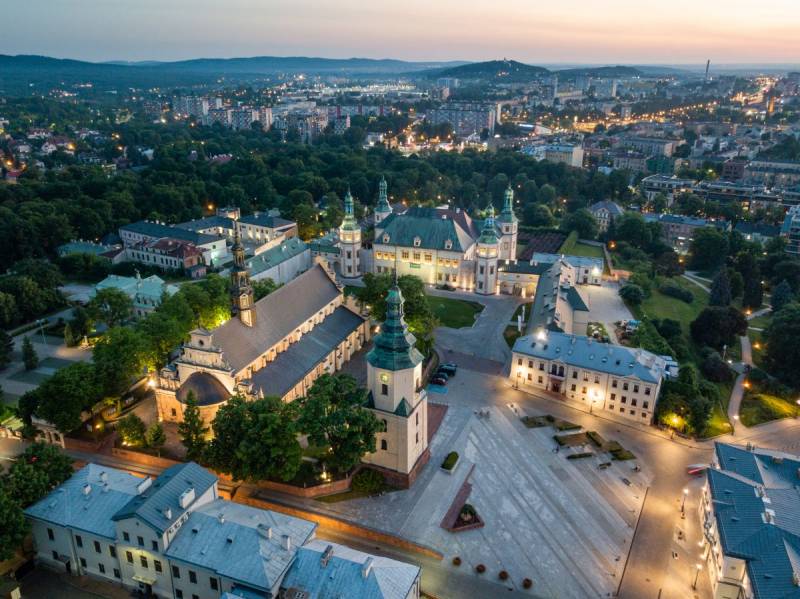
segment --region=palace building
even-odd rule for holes
[[[329,271],[317,264],[262,299],[255,301],[241,241],[237,231],[232,249],[234,264],[231,270],[232,318],[211,331],[200,328],[191,331],[189,341],[182,346],[180,356],[159,373],[156,390],[159,417],[165,421],[181,422],[186,400],[190,393],[194,394],[204,420],[210,424],[218,409],[233,395],[240,394],[251,399],[273,395],[289,401],[303,396],[321,374],[337,372],[369,338],[368,322],[346,304],[342,291]]]

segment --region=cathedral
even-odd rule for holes
[[[164,421],[181,422],[188,394],[193,392],[205,423],[210,424],[219,408],[233,395],[240,394],[250,399],[275,395],[287,402],[303,396],[321,374],[336,372],[369,340],[369,323],[355,310],[347,306],[341,289],[327,270],[318,264],[263,298],[255,302],[242,244],[237,231],[232,248],[234,262],[231,271],[231,319],[212,330],[200,328],[191,331],[190,340],[182,346],[180,357],[160,371],[155,389],[159,416]]]

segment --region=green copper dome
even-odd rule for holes
[[[416,339],[409,331],[403,316],[403,305],[404,301],[399,287],[395,285],[389,291],[386,298],[387,308],[386,318],[379,333],[374,339],[374,346],[367,355],[367,361],[374,367],[394,371],[413,368],[422,362],[423,356],[414,346]]]
[[[375,212],[382,213],[391,212],[392,210],[390,205],[388,201],[387,190],[387,185],[386,181],[384,177],[382,177],[379,186],[379,193],[378,200],[376,205]]]
[[[343,230],[352,231],[358,230],[359,226],[354,216],[354,203],[349,187],[344,200],[345,215],[341,227]]]
[[[494,212],[494,208],[490,204],[488,215],[484,222],[480,237],[478,239],[478,243],[485,244],[497,244],[498,242],[497,232],[495,227]]]
[[[500,222],[511,223],[517,222],[517,218],[514,213],[513,208],[513,201],[514,193],[512,188],[509,184],[505,192],[503,209],[497,220]]]

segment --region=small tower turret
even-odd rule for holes
[[[387,190],[387,184],[385,178],[382,176],[379,186],[379,190],[378,201],[375,208],[374,217],[374,223],[376,226],[392,213],[392,208],[388,201]]]
[[[361,232],[360,227],[354,216],[354,203],[349,187],[344,200],[345,214],[341,226],[339,227],[340,255],[340,273],[342,277],[349,278],[358,277],[360,274],[360,267],[359,252],[361,248]]]
[[[500,260],[516,260],[517,243],[518,233],[518,220],[514,213],[513,205],[514,193],[510,184],[505,192],[503,209],[497,220],[501,233],[499,251],[499,256]]]
[[[476,255],[475,292],[484,295],[492,295],[496,293],[498,276],[497,272],[499,252],[499,244],[494,217],[494,208],[490,204],[488,215],[484,222],[481,234],[477,241]]]

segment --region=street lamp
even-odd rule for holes
[[[689,489],[684,487],[683,492],[683,496],[682,500],[681,509],[682,518],[685,518],[685,506],[687,495],[688,497]]]
[[[739,420],[739,416],[738,414],[733,416],[733,423],[731,424],[732,428],[732,436],[735,436],[735,425],[738,421]]]
[[[696,565],[696,575],[692,586],[693,590],[696,590],[700,571],[702,570],[702,564],[698,563]]]
[[[797,420],[799,413],[800,415],[800,399],[798,399],[797,401],[796,399],[796,404],[798,407],[795,411],[795,417]]]

